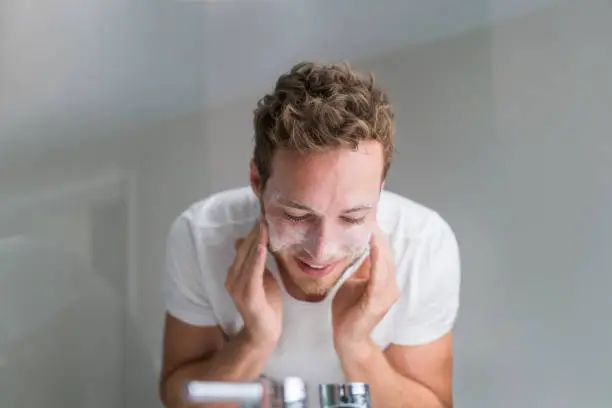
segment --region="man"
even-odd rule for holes
[[[278,79],[274,92],[261,99],[254,114],[255,144],[250,170],[250,187],[218,193],[190,207],[172,224],[167,247],[167,308],[160,396],[168,408],[188,406],[180,392],[188,380],[251,381],[263,375],[275,379],[298,375],[309,384],[311,404],[316,405],[318,383],[368,382],[374,407],[443,408],[452,407],[452,328],[458,311],[460,272],[458,248],[452,229],[437,213],[383,188],[394,150],[394,115],[386,94],[374,86],[372,78],[364,78],[346,66],[301,63]]]

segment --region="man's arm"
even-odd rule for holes
[[[259,376],[280,335],[282,325],[281,290],[276,281],[265,268],[267,253],[267,226],[261,221],[256,223],[245,239],[239,239],[235,242],[236,256],[226,275],[225,286],[244,322],[244,328],[228,342],[221,329],[204,285],[206,274],[202,272],[200,260],[212,255],[207,252],[208,248],[196,248],[189,217],[181,216],[173,223],[167,243],[165,284],[166,304],[163,355],[163,366],[160,382],[160,396],[167,408],[189,407],[194,405],[185,401],[183,393],[187,382],[191,380],[216,381],[252,381]],[[228,407],[217,403],[216,407]]]
[[[401,295],[396,305],[391,345],[383,352],[370,339],[354,344],[341,344],[337,348],[345,376],[351,381],[358,381],[370,384],[374,405],[389,408],[451,408],[453,403],[452,392],[453,359],[452,328],[456,319],[459,305],[460,279],[460,261],[458,245],[450,226],[437,215],[431,221],[422,238],[421,263],[413,273],[419,284]]]
[[[161,400],[167,408],[179,408],[192,406],[184,398],[185,385],[192,380],[213,381],[251,381],[258,378],[269,355],[273,351],[274,345],[255,344],[242,332],[228,342],[218,326],[197,327],[185,323],[166,313],[165,323],[162,368],[160,382],[160,392]],[[236,406],[226,404],[206,405],[207,406],[221,407]]]
[[[373,405],[389,408],[452,408],[452,333],[448,334],[433,342],[422,346],[407,346],[391,345],[384,351],[372,342],[364,343],[358,347],[344,350],[339,355],[346,378],[351,382],[364,382],[369,384]]]

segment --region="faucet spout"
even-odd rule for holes
[[[192,381],[187,384],[186,391],[186,398],[189,402],[198,404],[205,403],[216,403],[227,402],[240,403],[244,407],[259,407],[264,399],[266,393],[265,386],[262,382],[226,382],[204,381]]]
[[[300,377],[289,377],[280,382],[265,378],[260,381],[252,382],[193,381],[188,383],[185,390],[185,400],[193,404],[218,403],[228,402],[241,404],[243,408],[306,408],[306,384]]]

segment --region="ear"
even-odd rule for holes
[[[250,164],[250,184],[253,191],[256,196],[261,200],[262,189],[261,188],[261,178],[259,174],[258,170],[255,164],[254,159],[251,159]]]

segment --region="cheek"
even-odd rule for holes
[[[306,232],[300,227],[293,225],[289,225],[287,221],[279,219],[275,217],[268,216],[266,217],[268,225],[270,245],[273,251],[278,251],[301,243],[305,240]]]
[[[351,228],[345,231],[343,238],[343,243],[345,247],[357,249],[365,247],[369,242],[371,234],[371,228],[367,225],[358,225]]]

